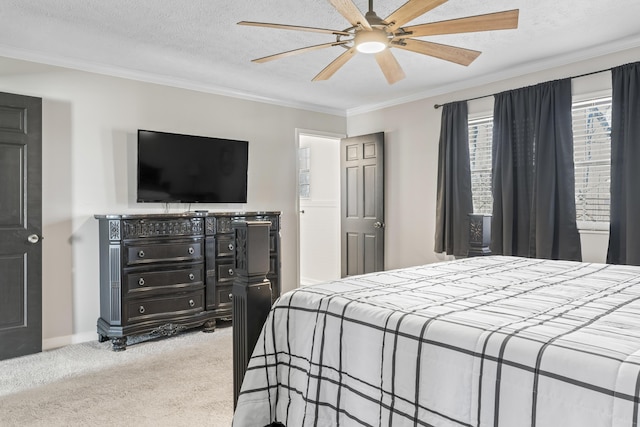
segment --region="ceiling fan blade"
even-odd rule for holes
[[[403,39],[402,42],[406,44],[392,44],[392,46],[398,48],[434,57],[466,66],[472,63],[481,53],[478,51],[424,41],[411,39]]]
[[[347,43],[350,41],[342,41],[338,42],[332,42],[323,44],[315,45],[293,50],[280,53],[252,60],[252,62],[261,63],[267,62],[273,60],[295,55],[311,51],[325,48],[329,47],[342,45]]]
[[[338,11],[342,15],[350,22],[353,27],[360,25],[364,28],[368,30],[372,29],[370,25],[365,17],[361,12],[355,5],[352,0],[328,0]]]
[[[409,0],[384,20],[390,24],[387,30],[392,32],[403,26],[405,23],[409,22],[427,12],[448,1],[449,0]]]
[[[518,27],[519,9],[468,17],[411,26],[402,28],[407,34],[398,33],[397,38],[419,37],[426,36],[448,34],[485,31],[510,29],[514,29]]]
[[[312,79],[312,81],[327,80],[340,68],[349,60],[354,56],[357,51],[354,46],[345,52],[340,55]]]
[[[279,29],[292,30],[312,32],[325,33],[329,34],[349,36],[351,34],[345,31],[328,29],[311,27],[279,24],[258,22],[245,21],[241,21],[236,24],[240,25],[272,28]]]
[[[395,57],[389,49],[384,49],[384,50],[376,54],[375,58],[377,62],[385,76],[389,84],[393,84],[405,78],[405,74]]]

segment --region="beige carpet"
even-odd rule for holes
[[[0,426],[216,426],[227,427],[231,425],[233,406],[232,348],[232,327],[219,328],[213,333],[206,333],[196,330],[168,338],[146,341],[130,346],[123,352],[112,352],[110,343],[91,342],[73,345],[33,355],[0,362]]]

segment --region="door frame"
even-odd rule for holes
[[[299,159],[300,137],[304,136],[324,138],[341,139],[347,136],[343,134],[307,129],[297,128],[295,130],[295,166],[296,194],[295,201],[296,223],[296,288],[300,286],[301,273],[300,264],[301,260],[300,253],[301,246],[300,221],[300,198],[299,196],[300,190],[298,174],[300,163]],[[341,250],[340,243],[340,239],[338,239],[338,244],[336,249],[339,253]],[[335,160],[339,162],[339,159]]]

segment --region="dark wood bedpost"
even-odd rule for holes
[[[233,354],[234,390],[234,409],[236,405],[248,363],[264,323],[271,307],[271,284],[266,278],[269,268],[270,255],[269,239],[270,221],[241,221],[234,224],[236,252],[235,261],[235,277],[232,289]]]
[[[487,214],[472,214],[468,214],[469,220],[469,244],[468,257],[491,255],[490,245],[491,241],[491,220],[492,216]]]

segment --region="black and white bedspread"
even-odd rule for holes
[[[273,307],[250,361],[234,418],[234,427],[261,427],[276,421],[290,427],[309,426],[559,426],[636,426],[639,420],[640,376],[640,268],[634,267],[493,256],[472,258],[365,275],[298,289],[283,295]]]

